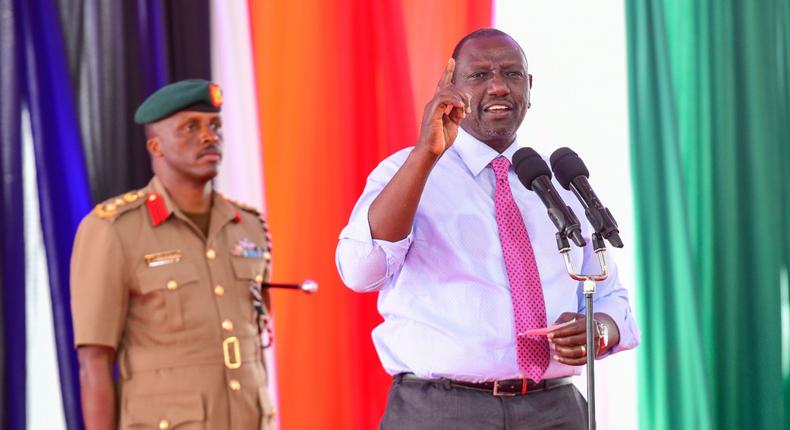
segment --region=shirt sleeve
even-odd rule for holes
[[[124,329],[128,303],[128,288],[125,278],[126,265],[122,244],[111,222],[99,218],[91,214],[82,221],[76,235],[71,262],[70,286],[71,290],[71,303],[75,342],[75,346],[88,345],[99,345],[117,348]]]
[[[390,279],[400,271],[413,238],[413,228],[406,238],[396,242],[391,242],[372,238],[368,218],[369,209],[371,204],[404,162],[410,151],[410,148],[395,154],[382,162],[369,176],[364,190],[353,210],[348,223],[340,233],[336,253],[336,265],[342,280],[351,289],[358,292],[379,291],[387,285]]]
[[[597,283],[595,293],[593,297],[593,311],[607,314],[614,320],[618,328],[620,336],[619,342],[615,347],[608,351],[609,354],[631,349],[639,345],[640,341],[640,334],[629,302],[628,293],[619,279],[617,266],[610,253],[606,253],[606,261],[609,275],[606,280]],[[589,243],[585,248],[584,255],[584,262],[582,268],[582,273],[600,273],[599,257],[592,251],[592,247]],[[583,294],[583,285],[580,285],[580,313],[584,313],[587,309]]]

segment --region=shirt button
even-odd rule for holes
[[[239,391],[241,388],[240,382],[234,379],[231,379],[229,382],[229,386],[231,390],[235,391]]]
[[[167,284],[167,288],[170,290],[176,290],[178,287],[178,283],[174,280],[170,280]]]
[[[159,424],[158,428],[161,430],[166,430],[170,428],[170,424],[168,420],[166,419],[162,419],[159,423]]]
[[[271,253],[267,251],[263,253],[263,258],[267,261],[271,260]]]
[[[261,274],[257,274],[254,279],[256,283],[261,284],[263,281],[263,276]]]
[[[224,289],[221,285],[217,285],[216,287],[215,285],[214,291],[213,289],[215,295],[220,297],[224,295]]]
[[[206,257],[210,260],[214,260],[216,257],[216,252],[212,249],[208,249],[206,253]]]
[[[222,323],[222,328],[227,331],[232,331],[234,326],[232,321],[228,320],[224,320]]]

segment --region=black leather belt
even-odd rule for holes
[[[539,382],[535,382],[529,379],[516,379],[481,382],[478,383],[445,379],[433,380],[419,378],[412,374],[407,373],[400,376],[406,380],[417,380],[429,382],[446,382],[453,386],[489,392],[494,396],[511,396],[522,395],[554,388],[565,385],[572,384],[572,378],[568,377],[548,379]]]

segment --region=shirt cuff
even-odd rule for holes
[[[599,359],[609,355],[634,348],[639,345],[639,334],[636,322],[628,304],[629,303],[619,303],[604,302],[600,303],[595,303],[593,309],[594,313],[603,313],[611,317],[617,326],[620,337],[619,342]]]
[[[352,218],[354,219],[340,232],[340,240],[336,253],[336,264],[340,275],[346,285],[353,290],[359,292],[378,291],[385,287],[393,276],[400,271],[413,238],[413,229],[404,239],[393,242],[372,238],[367,217],[367,206]]]

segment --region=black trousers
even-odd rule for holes
[[[586,429],[587,425],[587,403],[574,385],[570,384],[517,396],[507,397],[494,396],[489,392],[457,386],[446,380],[425,380],[406,378],[399,375],[394,378],[389,394],[386,410],[380,426],[381,430],[480,430]]]

